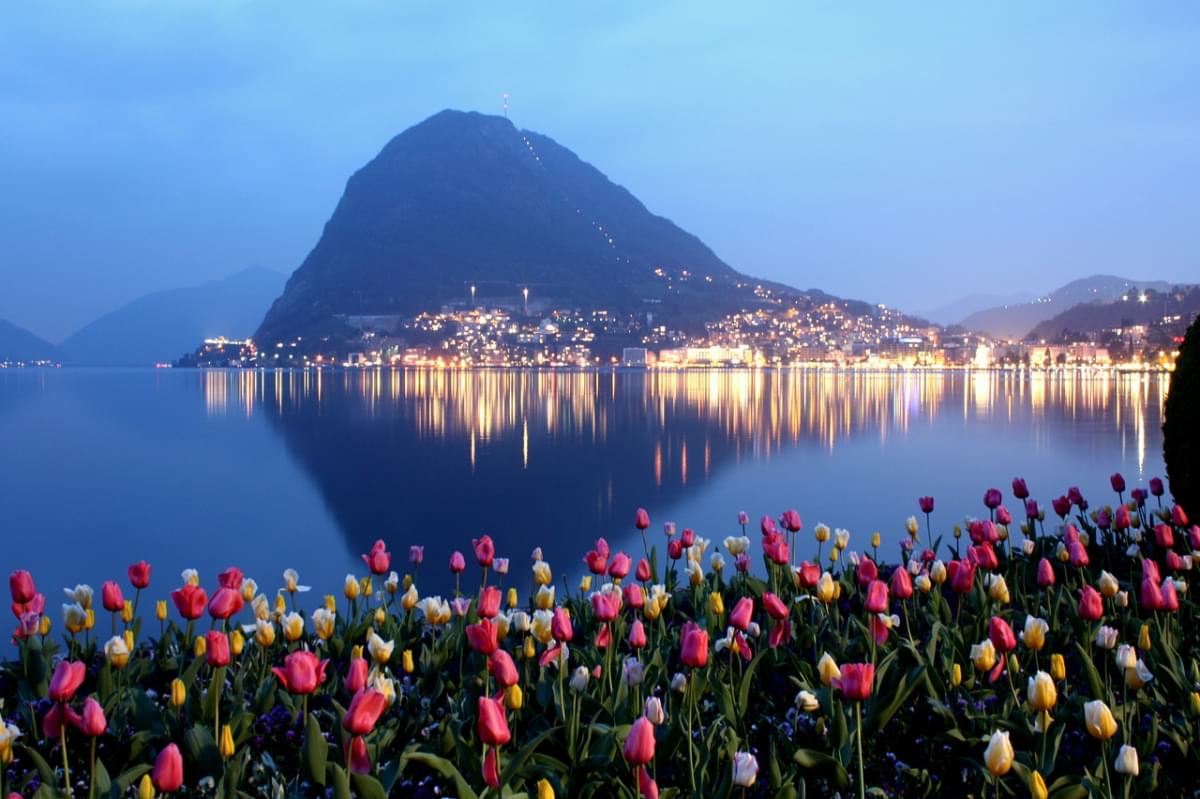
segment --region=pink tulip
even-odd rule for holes
[[[635,518],[634,522],[637,529],[642,530],[648,529],[650,525],[650,521],[648,513],[645,509],[638,508],[635,513]]]
[[[239,589],[226,586],[222,586],[215,591],[208,605],[209,615],[214,619],[225,620],[240,612],[246,603]]]
[[[491,568],[495,555],[495,546],[489,535],[484,535],[477,539],[472,539],[472,545],[477,562],[482,568]]]
[[[53,741],[61,738],[64,724],[69,723],[74,726],[78,726],[81,722],[81,717],[69,705],[62,703],[57,703],[52,706],[43,719],[42,725],[43,737],[48,741]]]
[[[693,622],[684,623],[681,636],[681,651],[680,656],[683,663],[693,668],[702,668],[707,664],[709,651],[709,634]]]
[[[500,686],[506,688],[518,682],[519,675],[512,657],[503,649],[498,649],[489,656],[488,669],[492,672]]]
[[[983,500],[984,504],[989,510],[993,510],[1001,504],[1002,500],[1002,493],[997,489],[993,488],[989,488],[985,493]]]
[[[9,579],[10,592],[14,603],[23,605],[32,601],[37,592],[33,578],[30,572],[25,570],[19,570],[11,573]]]
[[[236,567],[229,567],[218,575],[218,586],[236,590],[240,590],[244,580],[244,576],[242,570]]]
[[[913,594],[913,586],[911,576],[906,568],[899,566],[893,570],[890,581],[890,591],[897,599],[904,600],[910,598]]]
[[[887,611],[889,603],[888,588],[887,584],[879,580],[872,580],[867,589],[865,604],[865,609],[870,613],[883,613]]]
[[[595,637],[594,642],[595,647],[599,649],[606,649],[612,643],[612,631],[610,625],[603,625],[598,631]]]
[[[129,581],[135,588],[140,590],[148,587],[150,583],[151,571],[151,565],[143,560],[128,567],[127,574]]]
[[[1052,586],[1056,584],[1056,578],[1052,563],[1047,558],[1043,557],[1039,561],[1037,569],[1037,582],[1040,587],[1044,588]]]
[[[498,644],[498,627],[488,619],[482,619],[479,623],[466,626],[466,633],[469,644],[474,651],[484,655],[489,655],[496,651]]]
[[[120,586],[114,581],[105,581],[101,587],[101,593],[102,605],[105,610],[113,613],[122,611],[124,607],[124,598]]]
[[[629,635],[629,642],[630,646],[636,649],[643,648],[647,642],[647,638],[642,620],[638,619],[633,622]]]
[[[1002,654],[1013,650],[1016,646],[1016,640],[1012,629],[1008,622],[997,616],[992,616],[989,621],[989,638],[997,651]]]
[[[462,553],[458,551],[454,551],[451,556],[449,563],[449,568],[451,572],[457,574],[463,572],[465,569],[465,559]]]
[[[856,568],[856,579],[860,587],[865,587],[878,578],[878,569],[873,560],[869,557],[864,556],[860,561]]]
[[[387,696],[382,692],[374,688],[369,687],[360,690],[355,694],[343,719],[343,728],[353,735],[367,735],[373,730],[379,718],[387,707]]]
[[[1178,527],[1186,527],[1189,523],[1188,517],[1182,506],[1177,504],[1172,509],[1171,516],[1172,524]]]
[[[501,593],[498,588],[491,586],[487,586],[480,594],[478,604],[478,613],[480,617],[489,619],[494,618],[499,614],[501,599]]]
[[[638,779],[638,788],[640,795],[646,799],[658,799],[659,795],[658,789],[656,783],[645,766],[640,766],[637,771]]]
[[[685,548],[693,546],[695,542],[695,532],[690,528],[685,528],[680,535],[680,540]]]
[[[1169,549],[1174,546],[1174,537],[1172,528],[1164,524],[1159,524],[1154,527],[1155,542],[1158,546],[1164,548]]]
[[[833,681],[834,686],[841,690],[846,699],[853,701],[866,701],[871,696],[875,671],[875,665],[868,663],[860,664],[845,664],[840,667],[841,676]]]
[[[809,561],[803,561],[795,570],[797,586],[803,589],[812,588],[816,586],[820,580],[821,570],[817,563]]]
[[[595,543],[595,548],[591,550],[585,555],[584,560],[591,572],[598,575],[604,574],[607,570],[607,561],[610,551],[607,541],[603,538],[599,538]]]
[[[171,592],[171,597],[178,611],[182,617],[190,621],[194,621],[202,616],[208,603],[207,593],[201,588],[188,584]]]
[[[1086,549],[1081,541],[1075,540],[1068,545],[1069,563],[1074,567],[1086,567],[1090,560]]]
[[[642,714],[633,724],[625,741],[623,751],[625,760],[633,766],[643,766],[654,760],[655,748],[654,724]]]
[[[367,683],[369,666],[368,661],[364,658],[352,658],[344,685],[349,693],[354,694],[363,689]],[[280,677],[278,670],[272,669],[282,681],[286,678],[286,674]]]
[[[286,690],[290,693],[298,695],[312,694],[324,681],[328,660],[321,660],[313,652],[298,650],[287,655],[283,668],[273,667],[272,671]],[[361,688],[366,679],[365,658],[353,659],[351,665],[351,676],[355,671],[355,661],[361,661],[362,683],[352,688],[348,677],[346,686],[353,692]],[[357,675],[354,682],[358,682]]]
[[[1173,580],[1168,579],[1163,583],[1161,591],[1161,608],[1168,612],[1177,612],[1180,607],[1176,588]]]
[[[645,603],[645,596],[642,587],[636,583],[629,583],[624,587],[623,591],[625,603],[635,610],[639,610],[643,608]]]
[[[934,497],[930,496],[923,496],[918,498],[919,507],[922,512],[929,514],[933,512],[934,508]]]
[[[418,545],[411,545],[409,549],[409,562],[414,565],[419,565],[423,562],[424,556],[424,546]]]
[[[645,558],[641,558],[638,563],[636,573],[636,579],[643,582],[649,581],[652,577],[652,572],[650,564]]]
[[[602,622],[610,622],[615,619],[621,609],[621,594],[616,591],[601,591],[591,594],[591,601],[593,612],[598,620]]]
[[[793,509],[789,509],[782,514],[781,521],[785,528],[789,531],[794,533],[802,530],[802,521],[798,512]]]
[[[379,575],[387,574],[390,569],[390,553],[386,550],[386,546],[384,540],[376,540],[369,552],[361,556],[364,562],[368,567],[372,574]]]
[[[770,631],[768,639],[770,648],[774,649],[783,644],[790,642],[793,630],[791,619],[782,619]]]
[[[668,557],[672,560],[679,560],[682,556],[684,547],[683,542],[679,539],[673,539],[668,541],[667,548]]]
[[[511,734],[507,723],[503,704],[497,699],[490,697],[480,697],[478,701],[479,715],[477,727],[478,736],[485,745],[492,746],[501,746],[507,744],[511,739]]]
[[[1084,585],[1078,607],[1078,615],[1082,618],[1091,621],[1097,621],[1101,619],[1103,614],[1102,598],[1098,591],[1089,585]]]
[[[1150,492],[1157,497],[1161,497],[1164,493],[1164,485],[1161,478],[1155,477],[1148,481]]]
[[[94,698],[90,697],[85,701],[82,713],[75,725],[85,736],[94,738],[103,735],[107,729],[107,721],[102,707]]]
[[[730,614],[729,621],[732,626],[740,630],[744,631],[748,628],[752,618],[754,607],[754,600],[750,597],[743,597],[736,604],[733,610]]]
[[[762,599],[764,608],[768,614],[772,618],[776,620],[781,620],[787,618],[789,614],[789,610],[782,600],[775,594],[771,592],[764,592]]]
[[[354,736],[348,743],[347,758],[350,773],[359,774],[369,774],[371,770],[371,763],[365,740],[362,736]]]
[[[557,606],[554,610],[551,625],[551,632],[555,640],[562,642],[570,642],[573,638],[573,629],[570,617],[564,608]]]
[[[609,566],[608,573],[613,579],[622,579],[627,576],[631,568],[632,564],[631,558],[624,552],[617,552]]]
[[[206,634],[206,640],[205,655],[208,665],[213,668],[226,667],[230,661],[230,648],[228,634],[214,629]]]
[[[71,700],[82,683],[86,676],[86,666],[82,661],[60,661],[54,672],[49,687],[49,698],[56,702],[66,702]]]
[[[494,747],[488,747],[482,765],[482,775],[486,784],[490,787],[495,788],[500,788],[500,778],[498,760],[498,750]]]
[[[170,743],[161,751],[156,759],[151,775],[153,786],[161,793],[171,793],[180,789],[183,784],[183,760],[180,752],[176,744]]]
[[[976,569],[976,565],[968,560],[952,560],[947,567],[947,572],[952,591],[962,594],[970,592],[973,586]]]

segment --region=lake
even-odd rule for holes
[[[652,540],[662,549],[661,523],[671,521],[717,541],[738,531],[737,512],[748,511],[757,552],[757,518],[796,507],[809,533],[817,521],[852,531],[851,549],[865,549],[874,530],[886,541],[880,554],[894,561],[907,516],[918,513],[916,496],[936,496],[935,533],[984,510],[981,497],[990,485],[1003,489],[1008,507],[1023,518],[1008,485],[1022,475],[1042,504],[1077,484],[1094,505],[1113,502],[1107,475],[1120,470],[1131,488],[1162,474],[1161,423],[1167,375],[985,372],[690,371],[686,372],[90,370],[0,370],[0,521],[4,543],[0,570],[31,569],[54,609],[62,586],[124,578],[126,565],[143,558],[155,566],[151,594],[163,597],[185,567],[197,567],[210,590],[218,570],[236,563],[272,594],[285,567],[298,568],[303,582],[338,595],[345,573],[364,569],[359,557],[380,536],[391,546],[397,571],[406,571],[408,545],[425,544],[422,586],[446,590],[448,554],[486,531],[523,585],[528,580],[529,552],[540,545],[558,574],[581,570],[580,557],[598,535],[633,553],[642,549],[631,518],[639,505],[650,511]],[[811,554],[807,536],[799,553]]]

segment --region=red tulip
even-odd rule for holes
[[[240,590],[244,580],[244,576],[242,570],[236,567],[232,566],[218,574],[218,584],[220,587]]]
[[[1003,525],[1009,525],[1012,521],[1012,514],[1002,505],[996,509],[995,513],[996,523]]]
[[[775,594],[771,592],[764,592],[762,599],[764,608],[770,617],[776,620],[781,620],[787,618],[789,614],[789,610],[782,600]]]
[[[1170,549],[1174,544],[1173,530],[1170,526],[1163,524],[1159,524],[1154,527],[1154,531],[1156,544],[1160,547]]]
[[[890,592],[901,600],[905,600],[909,598],[913,595],[913,586],[911,577],[907,569],[901,566],[894,569],[890,581]]]
[[[693,622],[688,621],[684,624],[681,637],[681,660],[691,668],[703,668],[707,663],[709,651],[709,642],[708,633]]]
[[[667,544],[667,549],[668,557],[672,560],[679,560],[682,556],[684,547],[681,539],[670,539]]]
[[[209,666],[215,668],[227,666],[230,661],[230,648],[228,635],[223,632],[214,630],[206,633],[206,644],[205,655]]]
[[[1126,484],[1122,475],[1118,473],[1113,473],[1110,478],[1110,483],[1112,488],[1115,492],[1122,493],[1126,490]]]
[[[491,619],[496,617],[499,613],[501,601],[501,593],[498,588],[491,586],[487,586],[480,594],[478,602],[478,615],[483,618]]]
[[[150,583],[151,567],[147,562],[143,560],[128,567],[127,573],[129,581],[135,588],[140,590],[148,587]]]
[[[102,707],[94,698],[90,697],[85,701],[82,714],[74,725],[86,736],[95,738],[103,735],[107,729],[107,721]]]
[[[1161,590],[1161,608],[1166,611],[1170,612],[1174,612],[1178,611],[1180,607],[1176,588],[1173,580],[1167,579],[1163,584]]]
[[[159,753],[151,774],[152,783],[160,793],[171,793],[180,789],[183,783],[183,760],[180,752],[176,744],[170,743]]]
[[[751,621],[754,607],[754,600],[750,597],[744,597],[739,600],[730,614],[729,621],[731,625],[740,630],[744,631],[748,628]]]
[[[887,584],[877,579],[871,581],[867,589],[865,604],[866,611],[872,613],[882,613],[887,612],[889,601]]]
[[[573,629],[570,617],[566,610],[561,607],[556,607],[553,612],[551,627],[552,636],[558,641],[563,642],[570,642],[573,638]]]
[[[14,603],[23,605],[32,601],[37,592],[33,578],[30,572],[25,570],[19,570],[11,573],[9,580],[10,591]]]
[[[633,724],[625,741],[623,751],[625,760],[633,766],[644,766],[653,760],[655,753],[655,747],[654,724],[643,714]]]
[[[645,601],[645,595],[641,586],[637,583],[631,582],[624,587],[623,591],[625,603],[634,609],[639,610],[644,607]]]
[[[919,506],[922,512],[929,514],[933,512],[934,508],[934,498],[931,496],[923,496],[918,498]]]
[[[591,594],[592,609],[598,621],[609,622],[615,619],[621,609],[621,594],[617,591],[601,591]]]
[[[38,616],[40,622],[40,617],[45,607],[45,598],[43,594],[35,593],[33,597],[28,601],[23,603],[13,602],[11,605],[11,609],[15,617],[20,618],[27,614],[34,614]]]
[[[495,555],[495,548],[492,540],[489,535],[484,535],[477,539],[473,539],[472,544],[477,562],[482,568],[491,568]]]
[[[208,602],[208,596],[203,589],[186,583],[183,587],[171,592],[171,597],[178,611],[182,617],[190,621],[194,621],[203,615]]]
[[[1097,621],[1101,619],[1103,614],[1102,598],[1098,591],[1089,585],[1084,585],[1078,607],[1078,615],[1082,618],[1091,621]]]
[[[834,680],[834,685],[841,690],[846,699],[853,701],[865,701],[871,697],[875,668],[873,664],[863,663],[861,664],[845,664],[840,667],[841,677]]]
[[[474,651],[484,655],[491,655],[498,648],[498,627],[488,619],[482,619],[479,623],[466,626],[466,633],[469,644]]]
[[[480,697],[478,701],[479,715],[477,729],[480,740],[488,746],[500,746],[508,743],[511,739],[511,734],[506,720],[504,707],[500,700],[490,697]]]
[[[776,532],[763,537],[763,547],[764,553],[773,563],[781,565],[789,563],[789,548],[786,540],[781,533]]]
[[[1089,563],[1089,557],[1087,551],[1082,542],[1083,541],[1075,540],[1068,543],[1069,563],[1075,567],[1086,567]]]
[[[1012,482],[1012,490],[1015,497],[1019,499],[1023,500],[1029,497],[1029,492],[1025,480],[1019,477],[1015,477]]]
[[[802,522],[799,513],[793,509],[789,509],[782,514],[781,520],[785,528],[789,531],[794,533],[802,529]]]
[[[1119,505],[1115,511],[1113,522],[1113,529],[1119,532],[1128,529],[1131,525],[1131,520],[1128,508],[1123,505]]]
[[[639,649],[645,646],[647,642],[647,638],[642,620],[638,619],[633,622],[629,635],[629,643],[632,648]]]
[[[386,546],[383,540],[377,540],[368,553],[361,556],[364,562],[372,573],[378,575],[388,574],[390,568],[390,553],[386,550]]]
[[[967,593],[972,590],[976,567],[975,563],[964,560],[952,560],[947,567],[948,575],[952,590],[957,593]]]
[[[519,676],[513,660],[509,653],[503,649],[498,649],[489,656],[488,668],[494,675],[499,685],[505,688],[518,683]]]
[[[878,614],[870,615],[868,622],[869,626],[869,630],[873,636],[877,646],[882,646],[887,640],[890,634],[890,626],[882,620]]]
[[[63,731],[63,725],[67,722],[77,727],[81,722],[81,717],[68,705],[64,703],[55,703],[45,715],[42,725],[43,736],[48,742],[59,739]]]
[[[998,507],[1002,501],[1002,493],[997,489],[993,488],[989,488],[985,493],[983,501],[984,501],[985,506],[992,510]]]
[[[635,513],[635,527],[640,530],[646,530],[650,525],[650,521],[648,513],[645,509],[638,508]]]
[[[325,672],[329,661],[320,659],[311,651],[297,650],[287,655],[283,668],[273,667],[272,671],[286,690],[293,694],[304,695],[313,693],[325,680]],[[366,662],[364,658],[353,659],[351,665],[351,676],[355,670],[355,661],[361,661],[362,680],[365,684],[366,676]],[[347,687],[354,692],[363,685],[359,684],[355,689],[350,687],[350,680],[348,677]]]
[[[591,550],[585,555],[584,560],[591,572],[598,575],[603,574],[607,571],[607,561],[610,551],[607,541],[603,538],[599,538],[595,543],[595,548]]]
[[[463,572],[465,569],[465,559],[462,553],[458,551],[452,553],[449,562],[449,568],[451,572],[457,574]]]
[[[1158,581],[1145,576],[1141,582],[1140,595],[1140,601],[1143,608],[1149,610],[1159,610],[1163,609],[1162,600],[1162,595]]]
[[[1037,569],[1037,582],[1039,587],[1046,588],[1054,585],[1056,581],[1055,573],[1052,564],[1047,558],[1043,557],[1039,561]]]
[[[613,558],[608,570],[608,574],[615,579],[622,579],[629,574],[632,564],[632,560],[625,552],[618,552]]]
[[[487,748],[482,766],[482,775],[486,784],[490,787],[495,788],[499,788],[500,784],[500,780],[498,760],[498,751],[495,747]]]
[[[52,677],[49,687],[49,698],[56,702],[66,702],[72,699],[85,678],[86,674],[86,667],[83,662],[73,661],[61,661],[56,668]]]
[[[856,578],[858,583],[861,587],[865,587],[878,577],[878,569],[873,560],[869,557],[864,556],[860,561],[856,569]]]
[[[693,529],[689,528],[685,528],[680,535],[680,540],[685,548],[693,546],[695,542],[695,534]]]
[[[208,611],[210,616],[215,619],[225,620],[240,612],[244,606],[245,602],[239,589],[227,586],[222,586],[215,591],[208,605]]]
[[[1178,505],[1173,506],[1171,516],[1172,524],[1179,527],[1186,527],[1189,522],[1188,517],[1182,506]]]
[[[354,736],[348,743],[347,758],[350,772],[360,774],[369,774],[371,770],[371,764],[365,740],[362,736]]]
[[[1149,480],[1148,485],[1149,483],[1150,492],[1157,497],[1161,497],[1164,492],[1164,485],[1161,478],[1155,477]]]
[[[373,730],[379,718],[386,708],[388,700],[385,694],[375,688],[367,687],[356,692],[343,719],[343,726],[345,730],[353,735],[367,735]]]
[[[997,651],[1002,654],[1013,650],[1016,646],[1016,639],[1012,629],[1008,622],[997,616],[992,616],[989,621],[989,638]]]
[[[781,645],[790,641],[792,637],[792,623],[790,619],[783,619],[772,628],[769,634],[769,646],[773,649]]]
[[[999,560],[994,548],[990,542],[985,542],[972,547],[968,551],[968,559],[978,566],[990,570],[999,567]]]
[[[645,558],[641,558],[638,563],[636,573],[636,579],[643,582],[648,581],[652,578],[652,573],[650,564]]]
[[[122,611],[124,607],[124,598],[120,586],[114,581],[104,581],[101,588],[101,594],[102,604],[105,610],[113,613]]]
[[[355,694],[364,688],[367,682],[369,665],[365,658],[352,658],[345,682],[345,687],[351,694]],[[286,674],[280,677],[278,669],[272,669],[282,681],[286,678]]]
[[[821,571],[820,567],[817,563],[809,561],[803,561],[795,571],[797,584],[801,588],[812,588],[816,586],[820,579]]]
[[[778,530],[775,520],[772,517],[763,515],[760,520],[760,530],[764,537],[769,535],[776,534]]]

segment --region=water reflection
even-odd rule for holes
[[[1060,474],[1073,458],[1094,459],[1097,469],[1125,469],[1132,479],[1144,478],[1148,460],[1158,469],[1162,404],[1168,383],[1166,375],[1084,375],[1075,373],[766,371],[588,372],[368,370],[348,372],[290,371],[204,372],[204,404],[208,415],[263,414],[312,477],[354,552],[382,534],[399,543],[433,537],[443,526],[454,531],[445,553],[473,534],[487,530],[521,549],[565,537],[575,542],[625,529],[628,514],[639,505],[675,508],[739,464],[765,466],[809,452],[804,464],[833,464],[848,476],[864,468],[861,455],[830,456],[872,443],[871,456],[889,458],[911,447],[921,447],[920,457],[949,464],[956,447],[976,448],[994,458],[1011,445],[1016,463],[1000,465],[1001,475],[1012,476],[1026,453],[1053,460]],[[781,493],[795,490],[789,478],[773,477]],[[1061,473],[1059,484],[1084,479]]]

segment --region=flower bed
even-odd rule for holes
[[[0,668],[2,795],[151,797],[162,794],[238,796],[508,796],[521,797],[902,795],[1189,796],[1200,774],[1197,611],[1186,576],[1200,537],[1181,507],[1164,504],[1161,481],[1128,493],[1114,474],[1112,504],[1092,510],[1076,488],[1042,508],[1017,479],[1011,488],[1024,520],[1014,521],[999,490],[986,491],[981,516],[939,533],[933,499],[922,497],[895,565],[882,565],[878,536],[856,553],[849,533],[819,525],[806,533],[796,511],[760,520],[761,541],[751,544],[746,513],[720,545],[668,523],[661,560],[645,510],[634,515],[644,550],[614,553],[602,538],[583,558],[590,576],[570,586],[534,550],[530,567],[510,568],[486,535],[449,562],[457,588],[449,598],[421,594],[421,547],[410,548],[410,576],[398,576],[383,541],[363,556],[365,575],[348,575],[341,593],[308,614],[298,574],[289,569],[271,600],[235,567],[220,574],[210,594],[193,571],[165,598],[146,563],[130,566],[127,583],[68,589],[60,622],[52,622],[32,575],[18,570],[10,578],[18,655]]]

